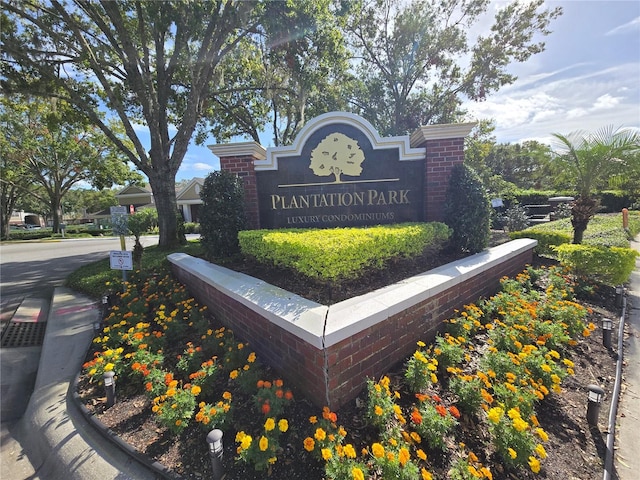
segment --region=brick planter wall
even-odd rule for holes
[[[319,407],[326,405],[336,409],[356,397],[365,385],[367,378],[378,378],[412,353],[418,340],[429,341],[435,336],[443,321],[452,316],[453,310],[495,293],[503,276],[514,276],[532,261],[536,240],[518,239],[370,293],[329,306],[321,305],[254,278],[184,254],[173,254],[168,257],[174,273],[200,303],[208,306],[221,322],[233,330],[236,336],[248,342],[263,362],[271,366],[294,388]]]

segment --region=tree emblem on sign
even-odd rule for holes
[[[365,157],[363,152],[360,148],[357,141],[341,133],[332,133],[323,139],[311,153],[311,160],[310,167],[315,175],[320,176],[335,175],[335,183],[341,183],[341,175],[355,176],[359,176],[362,171],[361,163],[364,161]]]

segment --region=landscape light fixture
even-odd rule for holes
[[[108,409],[115,404],[115,377],[114,379],[115,373],[112,371],[107,371],[103,373],[103,379],[105,388],[106,396],[106,405]]]
[[[591,384],[587,386],[588,392],[587,419],[588,423],[593,426],[597,426],[600,407],[604,398],[605,391],[601,387],[597,385]]]
[[[616,306],[619,308],[623,307],[622,306],[622,301],[624,292],[624,288],[622,285],[618,285],[615,290],[616,300]]]
[[[213,429],[207,434],[206,440],[208,445],[212,468],[213,476],[213,480],[223,480],[225,476],[222,463],[223,447],[223,432],[219,429]]]
[[[611,342],[613,322],[611,319],[606,318],[602,318],[603,343],[606,349],[611,349]]]

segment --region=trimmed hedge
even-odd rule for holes
[[[539,255],[548,256],[555,256],[555,247],[572,242],[572,237],[570,234],[559,231],[546,231],[536,230],[534,227],[520,231],[510,232],[509,236],[512,240],[520,238],[530,238],[538,241],[538,245],[535,247],[534,252]]]
[[[627,282],[635,267],[635,260],[638,252],[630,248],[593,246],[587,245],[565,244],[555,248],[559,261],[570,269],[576,276],[593,278],[606,285],[615,286]]]
[[[356,278],[362,275],[367,267],[382,268],[389,259],[396,257],[414,258],[431,249],[439,250],[447,243],[451,230],[440,222],[431,223],[409,223],[383,226],[356,228],[260,230],[239,231],[238,239],[242,253],[268,265],[291,268],[308,277],[324,281],[336,281],[347,278]]]

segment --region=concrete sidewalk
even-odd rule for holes
[[[640,257],[636,257],[636,267],[630,278],[627,291],[627,314],[625,329],[623,379],[620,401],[618,407],[615,441],[614,466],[619,480],[637,480],[640,476]],[[630,246],[640,252],[640,235]]]
[[[80,369],[93,337],[93,322],[99,318],[100,311],[95,301],[64,288],[56,288],[53,297],[34,390],[23,417],[11,430],[16,441],[20,443],[35,472],[27,477],[13,475],[24,475],[24,464],[18,472],[5,471],[3,465],[2,478],[20,479],[67,480],[121,480],[130,479],[149,480],[158,478],[156,474],[104,438],[86,420],[73,400],[69,388]]]

